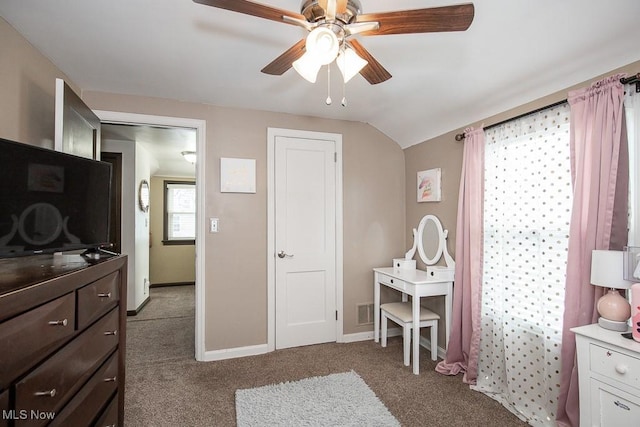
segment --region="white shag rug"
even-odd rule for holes
[[[313,377],[294,382],[289,382],[236,391],[236,410],[238,427],[271,426],[399,426],[401,425],[356,372],[352,371],[346,373],[334,374],[322,377]]]

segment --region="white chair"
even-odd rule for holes
[[[411,331],[413,326],[412,313],[412,306],[411,302],[396,302],[392,303],[380,304],[381,316],[381,343],[382,347],[387,347],[387,319],[390,319],[402,327],[403,331],[403,346],[404,366],[410,366]],[[420,322],[419,327],[430,327],[431,355],[432,360],[437,360],[437,348],[438,326],[439,315],[421,306],[420,313]]]

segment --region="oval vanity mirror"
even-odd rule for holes
[[[57,239],[61,232],[63,227],[63,220],[59,210],[54,206],[48,203],[40,202],[31,205],[24,210],[20,216],[18,230],[23,240],[29,244],[37,246],[47,245]]]
[[[427,215],[422,218],[419,224],[417,232],[417,247],[420,258],[427,265],[433,265],[437,263],[441,257],[446,244],[446,235],[438,218],[433,215]]]

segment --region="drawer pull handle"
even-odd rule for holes
[[[623,375],[627,373],[627,366],[623,365],[616,365],[615,367],[615,371],[618,373]]]
[[[629,411],[630,409],[630,407],[623,403],[618,401],[615,401],[614,404],[620,408]]]
[[[105,331],[104,334],[106,336],[113,336],[117,335],[117,330],[112,330],[114,331]]]
[[[390,283],[392,283],[393,285],[394,281],[393,279],[392,279],[390,279]]]
[[[96,295],[100,298],[111,298],[111,292],[107,292],[109,293],[99,293]]]
[[[68,322],[67,318],[60,320],[53,320],[48,322],[49,325],[54,326],[67,326]]]
[[[56,393],[57,393],[55,388],[48,391],[44,391],[36,392],[33,394],[36,396],[38,396],[55,397]]]
[[[102,381],[107,382],[114,382],[118,379],[117,378],[115,375],[114,377],[106,378]]]

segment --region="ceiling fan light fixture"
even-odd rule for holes
[[[337,35],[330,29],[326,27],[317,27],[309,33],[306,39],[306,46],[305,44],[306,53],[313,57],[318,64],[323,65],[331,63],[336,57],[340,48],[340,44]]]
[[[185,160],[193,164],[195,164],[197,159],[196,152],[194,151],[182,151],[181,153]]]
[[[311,83],[315,83],[317,78],[318,73],[322,65],[315,60],[315,58],[307,53],[292,63],[293,68],[305,79]]]
[[[362,58],[350,47],[346,46],[339,54],[336,60],[337,65],[343,77],[345,83],[346,83],[363,69],[369,62]]]

